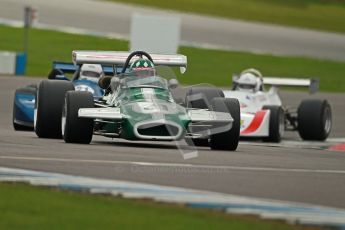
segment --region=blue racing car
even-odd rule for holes
[[[85,64],[77,66],[71,63],[59,62],[54,61],[52,71],[48,74],[48,79],[53,80],[63,80],[72,81],[74,86],[75,90],[82,91],[87,91],[91,92],[96,99],[102,97],[105,91],[98,86],[98,79],[104,75],[113,75],[121,70],[114,69],[110,66],[104,66],[96,64]],[[37,96],[37,85],[30,85],[16,89],[14,98],[13,111],[13,126],[15,130],[34,130],[34,114]],[[74,74],[71,78],[67,78],[67,74]]]

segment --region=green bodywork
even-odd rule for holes
[[[142,78],[138,78],[134,76],[131,76],[121,79],[118,89],[114,93],[112,102],[115,107],[119,108],[122,115],[122,120],[119,122],[105,124],[102,128],[104,130],[108,133],[118,133],[121,138],[132,140],[149,139],[151,140],[174,136],[177,140],[184,137],[190,121],[190,119],[185,108],[175,103],[167,84],[166,80],[157,76]],[[143,136],[138,136],[138,133]]]

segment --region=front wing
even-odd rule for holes
[[[227,123],[232,123],[233,119],[229,113],[217,112],[200,109],[192,109],[194,110],[189,110],[187,114],[192,123],[203,122],[222,123],[226,122]],[[110,107],[106,107],[108,108],[83,108],[79,109],[78,113],[78,117],[85,118],[106,119],[121,120],[123,116],[121,113],[120,108]]]
[[[189,120],[188,131],[189,134],[200,137],[212,135],[213,134],[225,132],[231,129],[233,124],[234,120],[229,113],[217,112],[200,109],[194,109],[187,111],[187,114],[179,116],[181,120]],[[78,113],[78,117],[83,118],[104,119],[108,119],[118,121],[122,120],[126,115],[121,113],[120,108],[113,108],[110,107],[106,108],[83,108],[79,109]],[[158,122],[156,120],[152,120],[152,123]],[[145,121],[146,123],[149,121]]]

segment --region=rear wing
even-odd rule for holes
[[[72,57],[73,63],[76,65],[85,63],[96,64],[110,65],[118,67],[123,67],[125,63],[127,58],[131,53],[129,52],[107,51],[72,51]],[[155,64],[155,65],[159,65],[175,67],[180,67],[181,74],[185,72],[187,67],[187,57],[183,55],[176,54],[172,55],[158,54],[150,54]],[[132,61],[134,61],[138,58],[133,57]]]
[[[56,69],[60,70],[64,73],[74,73],[78,68],[78,66],[76,66],[72,63],[67,62],[53,61],[52,68],[52,69]]]
[[[299,87],[308,87],[310,92],[311,93],[315,93],[318,91],[319,87],[319,79],[312,78],[308,79],[296,78],[288,78],[270,77],[263,77],[263,81],[264,85],[269,85],[278,87],[280,86]]]
[[[315,93],[318,91],[319,87],[319,79],[313,78],[291,78],[273,77],[264,77],[262,78],[263,82],[263,85],[270,85],[274,87],[284,86],[291,87],[308,87],[311,94]],[[237,81],[239,77],[238,75],[233,75],[232,79],[233,83]]]
[[[74,65],[74,64],[69,62],[53,61],[52,68],[54,70],[60,70],[64,73],[72,73],[72,74],[79,70],[81,64],[79,65]],[[106,75],[114,75],[114,68],[110,65],[102,65],[103,71]],[[119,69],[115,70],[119,73],[120,73],[121,69]],[[92,64],[97,64],[95,63],[89,63]]]

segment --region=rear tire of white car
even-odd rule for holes
[[[61,122],[62,126],[63,138],[66,143],[75,143],[88,144],[91,142],[93,134],[94,120],[87,118],[78,118],[78,112],[80,108],[93,108],[94,106],[92,93],[84,91],[70,91],[66,93],[64,108],[62,114],[62,120]]]
[[[285,128],[285,118],[284,111],[281,106],[264,106],[263,109],[266,110],[270,110],[269,127],[269,136],[264,138],[263,137],[263,141],[268,142],[272,142],[279,143],[281,140],[283,136]]]
[[[332,114],[331,107],[327,100],[311,99],[303,100],[299,106],[297,111],[298,117],[297,116],[298,124],[298,131],[301,138],[305,140],[315,140],[322,141],[326,139],[329,135],[331,131],[332,125]]]
[[[15,103],[16,101],[15,97],[14,99],[13,108],[13,113],[12,120],[13,126],[16,131],[32,131],[34,130],[33,127],[23,125],[16,123],[15,122],[17,111],[18,113],[17,108]],[[25,87],[19,88],[15,90],[15,95],[20,94],[30,94],[34,96],[36,102],[37,86],[33,86],[31,85]]]
[[[60,139],[62,138],[61,125],[61,117],[63,105],[64,103],[65,93],[70,90],[74,90],[74,86],[71,82],[58,80],[44,80],[40,82],[38,89],[37,102],[37,110],[35,120],[35,132],[39,138],[53,138]]]
[[[232,128],[224,132],[211,135],[210,140],[210,146],[212,150],[226,150],[235,151],[238,146],[240,135],[240,105],[238,99],[228,98],[214,98],[212,101],[212,106],[214,111],[221,112],[230,113],[234,120],[232,126]]]

